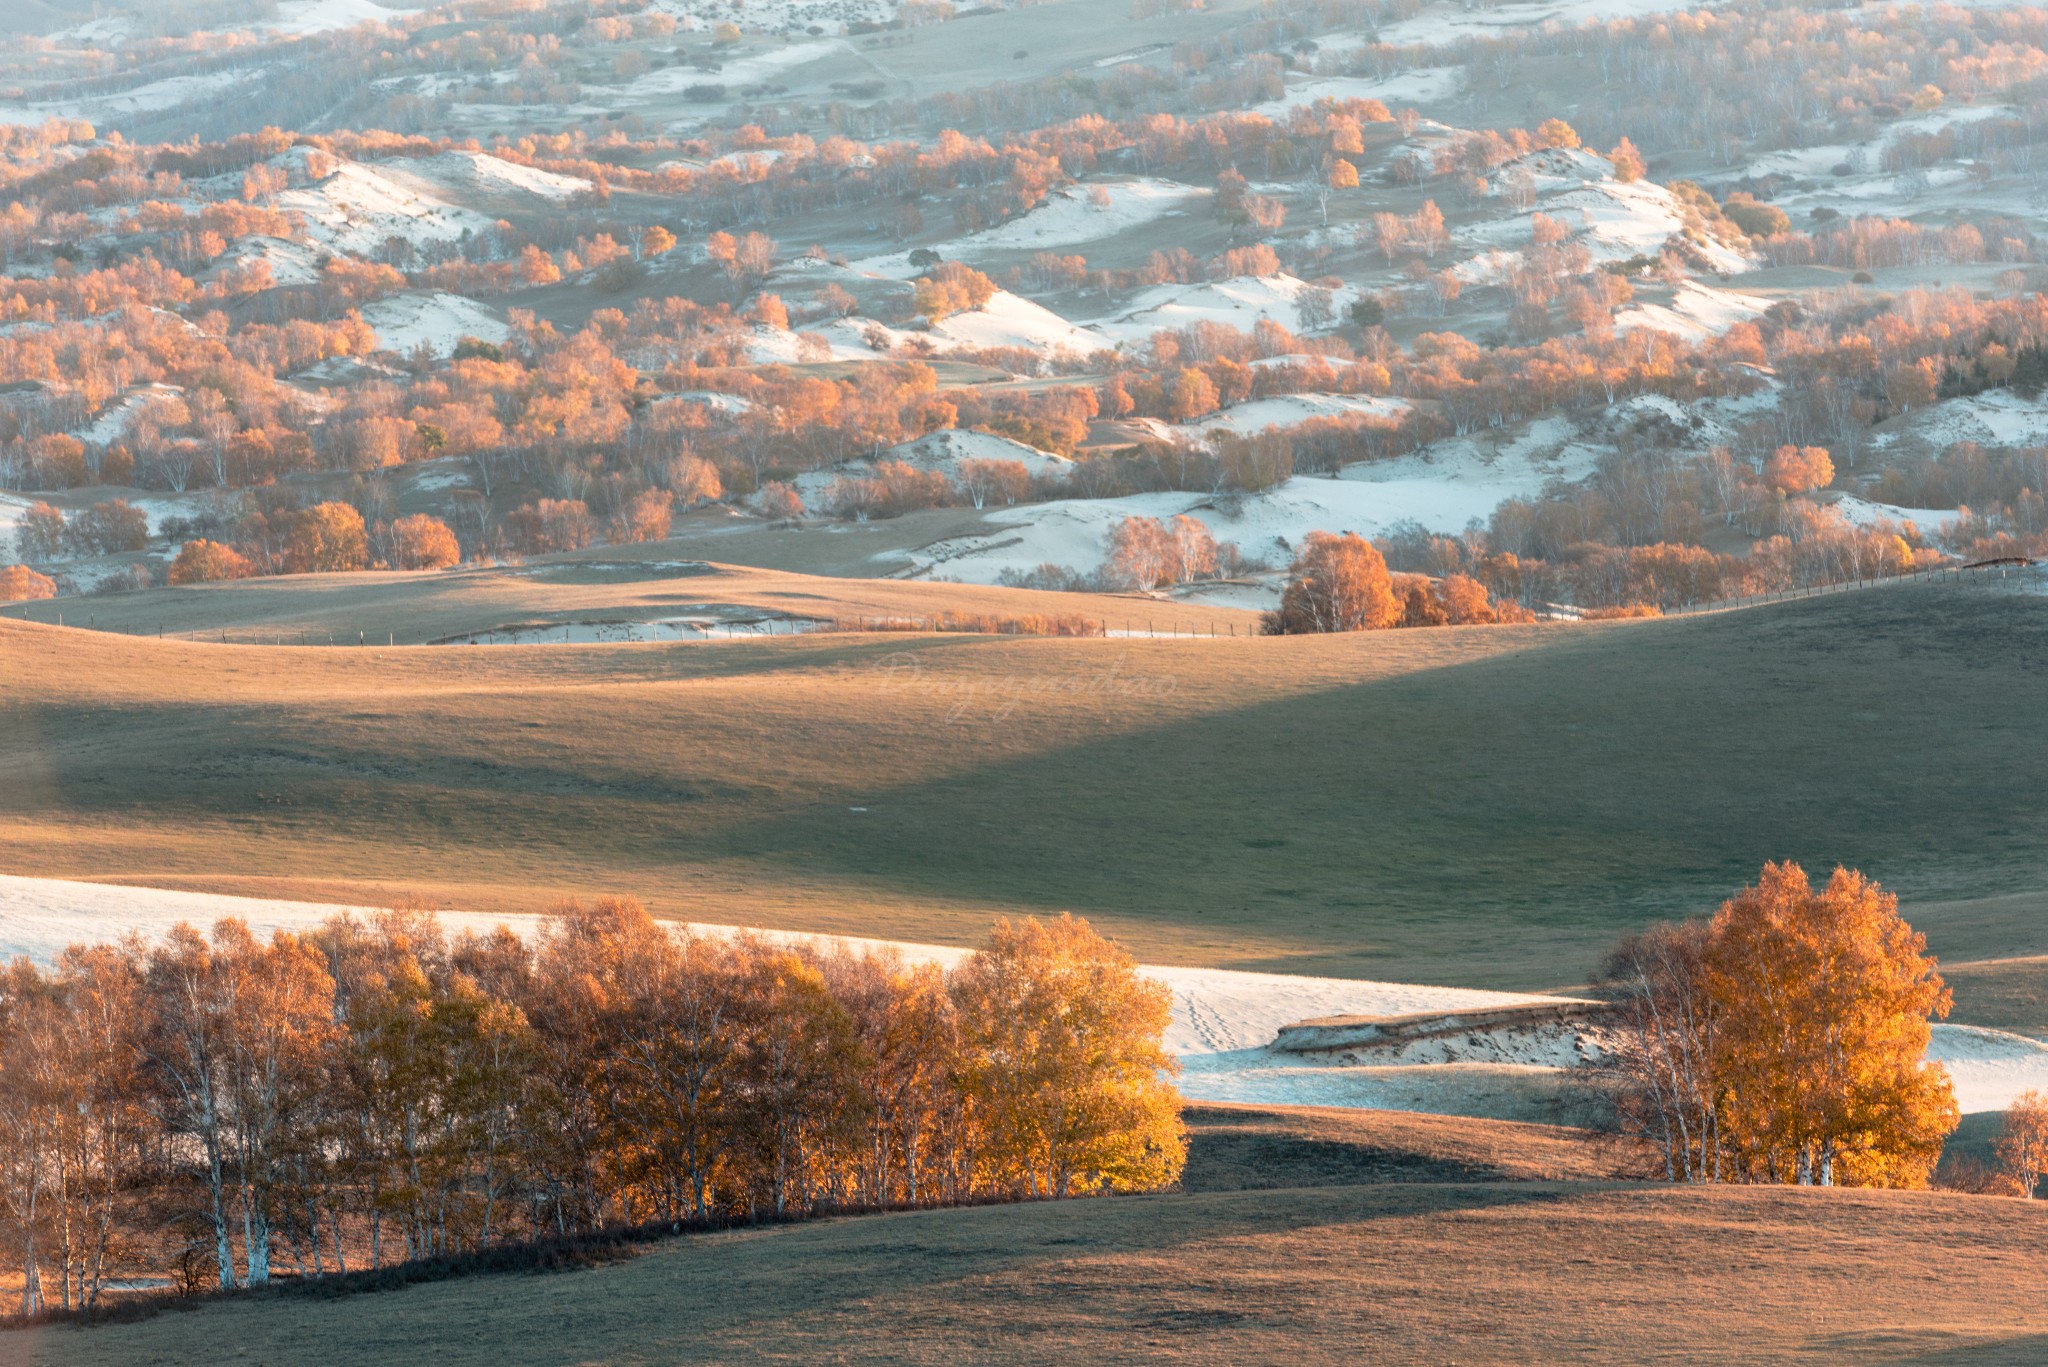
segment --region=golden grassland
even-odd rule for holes
[[[1194,1153],[1184,1191],[1153,1196],[864,1217],[676,1240],[622,1264],[572,1273],[481,1277],[338,1301],[286,1298],[230,1303],[134,1324],[0,1334],[0,1363],[98,1367],[233,1360],[268,1364],[761,1362],[1574,1363],[1914,1363],[1968,1367],[2037,1362],[2048,1352],[2048,1265],[2038,1256],[2048,1214],[2037,1202],[1941,1194],[1769,1188],[1678,1188],[1613,1181],[1611,1160],[1583,1132],[1397,1114],[1207,1107],[1190,1111]]]
[[[538,911],[557,895],[629,890],[665,917],[972,943],[994,913],[1076,911],[1149,960],[1538,989],[1581,982],[1614,933],[1651,917],[1708,910],[1771,857],[1853,865],[1897,890],[1944,959],[1982,961],[2048,953],[2047,812],[2035,801],[2048,682],[2048,599],[1909,587],[1681,619],[1272,639],[1069,640],[854,634],[676,645],[299,649],[136,638],[0,620],[0,866],[10,871],[340,901],[375,901],[406,888],[481,911]],[[697,599],[848,606],[1066,610],[1051,595],[734,571],[676,589]],[[213,620],[305,621],[350,587],[317,578],[193,592]],[[2019,976],[1982,970],[1968,987],[2014,1026],[2041,1021]]]
[[[440,572],[327,574],[255,579],[10,605],[0,610],[0,618],[94,628],[119,633],[259,644],[416,644],[516,626],[595,622],[620,623],[703,616],[706,608],[858,624],[864,619],[926,619],[949,612],[993,617],[1078,616],[1127,628],[1247,635],[1256,630],[1257,614],[1237,609],[1178,606],[1139,596],[1062,593],[891,579],[824,579],[804,574],[679,559],[675,543],[650,543],[534,560],[528,564],[474,567]]]

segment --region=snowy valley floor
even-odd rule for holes
[[[1380,1068],[1331,1063],[1270,1048],[1282,1026],[1317,1017],[1445,1012],[1566,999],[1458,988],[1146,964],[1142,970],[1174,992],[1173,1018],[1165,1042],[1182,1062],[1180,1090],[1192,1101],[1386,1109],[1519,1120],[1582,1120],[1589,1099],[1573,1095],[1571,1070],[1493,1047],[1475,1051],[1486,1060]],[[279,929],[299,930],[346,911],[369,914],[372,909],[0,875],[0,960],[21,954],[48,964],[70,943],[116,938],[133,930],[152,940],[182,921],[205,927],[222,917],[241,917],[260,935]],[[2017,1034],[1965,1025],[1936,1025],[1928,1057],[1949,1067],[1964,1113],[2001,1110],[2022,1090],[2048,1087],[2048,1045]],[[768,939],[895,951],[908,960],[953,964],[967,953],[959,948],[849,937],[767,932]],[[483,931],[502,924],[529,938],[537,932],[540,917],[488,916],[453,911],[440,914],[449,931]],[[694,925],[703,934],[741,933],[733,926]]]

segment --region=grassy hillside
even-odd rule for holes
[[[1257,614],[1240,610],[1179,607],[1142,598],[877,579],[819,579],[808,574],[679,560],[673,543],[655,543],[542,559],[524,565],[471,567],[447,572],[314,575],[259,579],[8,605],[4,618],[140,635],[263,644],[423,643],[517,626],[760,615],[857,623],[863,618],[915,619],[949,612],[998,616],[1069,615],[1141,628],[1245,634],[1256,629]]]
[[[1518,987],[1576,983],[1615,931],[1650,917],[1709,908],[1770,856],[1855,864],[1902,892],[1944,957],[1977,960],[2047,952],[2037,734],[2048,692],[2048,599],[1910,587],[1705,617],[1579,627],[1483,628],[1316,639],[1132,641],[840,636],[675,646],[332,650],[192,644],[0,622],[0,863],[14,871],[361,901],[409,886],[479,909],[536,910],[557,893],[628,889],[666,915],[957,942],[975,938],[992,912],[1075,909],[1157,960]],[[953,586],[854,584],[780,576],[783,594],[986,594]],[[264,586],[265,601],[335,591],[317,582]]]
[[[676,1241],[621,1265],[545,1277],[503,1276],[418,1286],[371,1300],[240,1302],[130,1325],[0,1335],[0,1364],[85,1366],[214,1361],[228,1342],[248,1361],[272,1363],[843,1362],[1499,1363],[1788,1362],[1982,1365],[2039,1361],[2048,1348],[2048,1272],[2037,1255],[2048,1214],[2035,1203],[1954,1195],[1778,1189],[1684,1189],[1606,1183],[1573,1132],[1389,1114],[1265,1113],[1208,1108],[1192,1114],[1197,1161],[1218,1136],[1273,1143],[1257,1173],[1289,1185],[1254,1192],[1190,1174],[1192,1191],[1157,1196],[853,1219]]]

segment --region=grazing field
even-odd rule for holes
[[[449,572],[309,575],[97,596],[88,603],[48,600],[7,606],[0,617],[128,634],[267,645],[418,644],[517,628],[693,621],[756,624],[771,620],[785,630],[843,623],[851,628],[880,619],[905,624],[950,612],[1001,618],[1068,616],[1109,624],[1120,634],[1133,619],[1164,634],[1172,630],[1248,634],[1256,630],[1256,612],[1161,604],[1151,599],[872,579],[818,579],[806,575],[677,559],[672,545],[662,555],[640,545],[513,566],[468,568]]]
[[[410,887],[470,911],[533,912],[557,895],[630,890],[673,918],[970,943],[994,913],[1075,910],[1154,961],[1533,990],[1580,983],[1612,935],[1649,917],[1708,909],[1770,856],[1856,866],[1899,891],[1944,958],[1980,961],[2046,952],[2036,734],[2048,688],[2048,598],[1890,589],[1688,619],[1302,638],[1142,641],[851,634],[674,646],[304,650],[154,641],[0,621],[0,763],[17,778],[0,797],[0,855],[12,872],[359,903]],[[824,598],[878,588],[801,580]]]
[[[53,1329],[0,1336],[0,1363],[88,1367],[218,1361],[230,1343],[243,1361],[271,1363],[842,1362],[1503,1363],[1786,1362],[1980,1365],[2037,1362],[2048,1348],[2048,1274],[2037,1255],[2048,1215],[2037,1203],[1930,1193],[1640,1186],[1611,1181],[1615,1166],[1581,1132],[1383,1113],[1261,1112],[1206,1107],[1189,1113],[1195,1148],[1184,1190],[1166,1195],[871,1217],[679,1240],[620,1265],[548,1276],[495,1276],[425,1285],[361,1300],[267,1299],[89,1330]]]

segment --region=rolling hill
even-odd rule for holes
[[[1756,1362],[1994,1365],[2038,1361],[2048,1342],[2038,1244],[2047,1214],[2030,1202],[1933,1193],[1645,1186],[1613,1181],[1614,1161],[1580,1131],[1398,1114],[1205,1107],[1190,1113],[1194,1154],[1183,1190],[1157,1196],[922,1212],[683,1238],[618,1265],[550,1276],[494,1276],[422,1285],[364,1300],[275,1297],[86,1330],[59,1328],[0,1336],[0,1363],[90,1367],[217,1360],[224,1343],[249,1362],[351,1364],[407,1359],[443,1362],[1235,1362],[1528,1363]]]
[[[2031,803],[2048,599],[1914,585],[1681,619],[1280,639],[1076,640],[847,633],[694,644],[480,649],[227,646],[0,622],[0,763],[19,778],[0,798],[0,855],[12,871],[359,903],[409,888],[474,911],[537,911],[557,894],[629,891],[676,918],[969,943],[995,913],[1077,911],[1154,961],[1526,989],[1578,983],[1616,932],[1651,918],[1707,910],[1771,857],[1856,865],[1901,893],[1940,955],[1960,961],[2042,954],[2041,814]],[[210,633],[259,603],[264,640],[341,590],[315,578],[183,595]],[[778,591],[821,606],[905,593],[930,606],[998,591],[778,577]],[[2027,995],[1995,972],[1985,979],[2005,1011]]]

